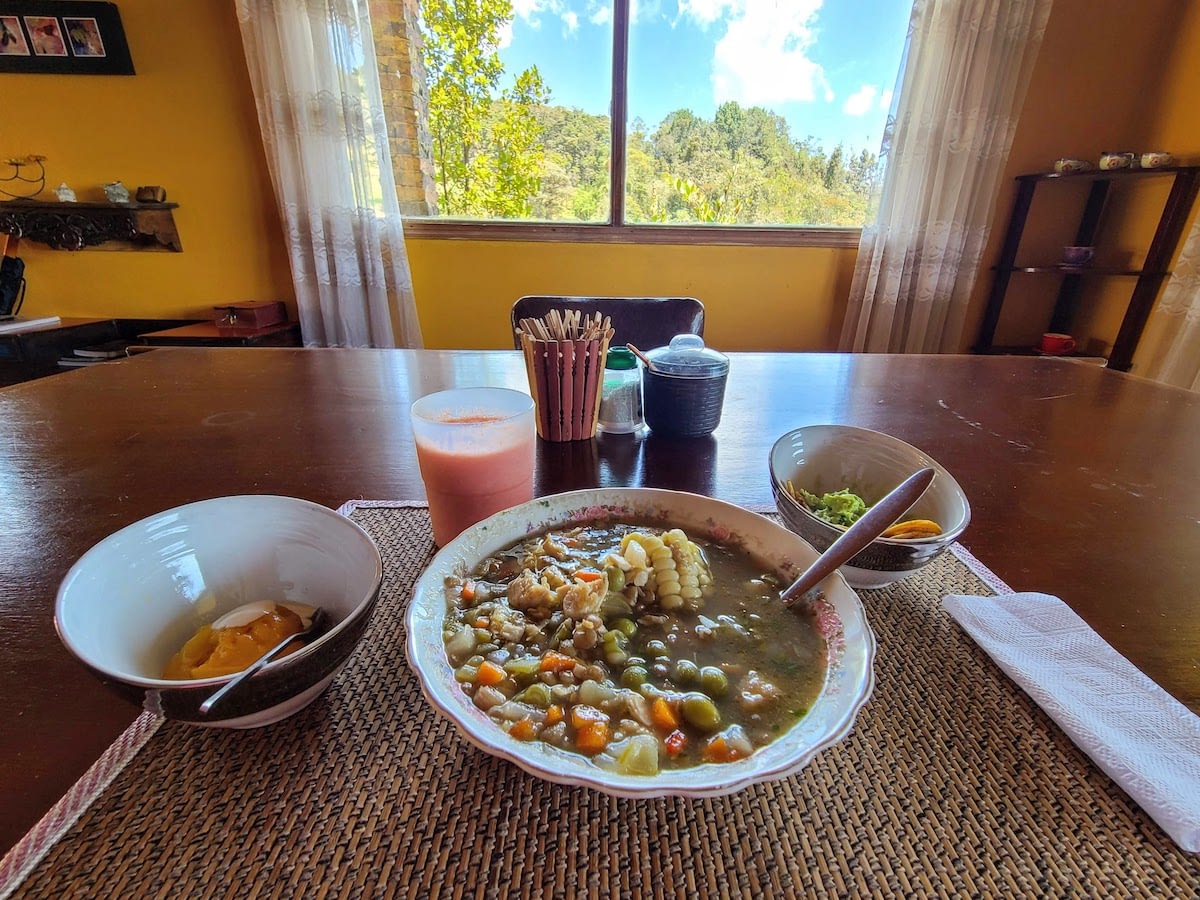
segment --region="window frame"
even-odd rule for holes
[[[613,0],[613,51],[610,119],[611,129],[610,203],[608,221],[597,223],[566,223],[495,220],[482,221],[437,217],[403,217],[406,237],[422,239],[490,241],[773,246],[806,246],[826,248],[858,248],[862,229],[857,227],[811,226],[719,226],[700,224],[630,224],[625,221],[629,16],[630,0]]]

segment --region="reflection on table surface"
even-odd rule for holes
[[[1194,663],[1200,636],[1194,565],[1200,549],[1195,510],[1200,509],[1200,397],[1137,378],[1057,358],[805,354],[733,354],[722,423],[710,439],[672,440],[647,433],[568,443],[539,443],[534,488],[539,495],[593,486],[639,485],[697,492],[763,511],[773,506],[765,461],[775,438],[797,425],[838,421],[886,431],[925,450],[953,473],[969,495],[974,516],[962,543],[1014,588],[1057,593],[1107,640],[1191,709],[1200,711],[1200,671]],[[236,493],[273,493],[303,497],[335,508],[349,499],[420,499],[423,495],[407,417],[412,399],[446,387],[485,384],[527,389],[523,361],[517,352],[166,349],[0,390],[0,492],[6,508],[0,523],[0,621],[7,643],[0,683],[0,721],[0,756],[9,768],[0,783],[0,839],[9,847],[50,807],[138,713],[110,695],[61,646],[50,624],[56,587],[73,561],[104,536],[146,515],[193,500]]]

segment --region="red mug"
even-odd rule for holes
[[[1042,353],[1050,355],[1063,355],[1072,352],[1076,346],[1076,340],[1068,334],[1054,333],[1044,333],[1041,340],[1040,349]]]

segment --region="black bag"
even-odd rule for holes
[[[0,257],[0,316],[13,316],[18,312],[23,301],[25,289],[24,262],[20,257]]]

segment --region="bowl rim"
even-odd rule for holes
[[[861,600],[838,572],[826,584],[826,595],[833,594],[840,604],[838,611],[851,613],[852,621],[842,621],[843,634],[852,632],[862,647],[855,654],[858,684],[830,684],[834,665],[827,668],[826,681],[812,709],[828,696],[845,706],[827,731],[800,752],[765,764],[767,748],[787,746],[789,737],[803,728],[808,716],[750,757],[731,763],[706,763],[683,769],[666,769],[653,776],[624,775],[595,765],[585,756],[536,742],[519,742],[484,715],[460,715],[472,702],[451,680],[435,678],[437,665],[450,672],[439,633],[435,658],[425,659],[426,642],[419,638],[427,629],[445,621],[446,603],[441,579],[456,564],[476,565],[482,557],[466,561],[462,551],[477,534],[502,523],[505,517],[522,518],[557,503],[562,510],[549,523],[530,532],[526,536],[581,520],[568,512],[595,507],[611,510],[611,505],[629,497],[631,502],[697,503],[732,518],[753,517],[759,527],[778,530],[811,561],[818,553],[804,538],[769,519],[737,505],[699,494],[661,489],[632,487],[583,489],[540,497],[485,519],[443,547],[414,584],[405,617],[407,660],[430,707],[449,720],[468,743],[533,775],[558,784],[587,787],[613,796],[635,799],[669,796],[698,797],[718,796],[739,791],[755,783],[781,778],[802,770],[820,752],[840,742],[851,731],[862,708],[872,696],[875,682],[874,663],[878,645]],[[440,609],[430,609],[430,595],[440,599]],[[512,544],[515,538],[502,541],[495,549]]]
[[[153,678],[116,671],[100,664],[82,651],[71,638],[62,622],[61,612],[66,592],[76,578],[80,577],[88,557],[105,545],[116,543],[155,520],[202,506],[267,501],[309,510],[340,524],[334,527],[351,526],[350,532],[370,549],[373,568],[371,587],[346,617],[321,633],[317,639],[306,644],[299,650],[266,664],[255,676],[298,664],[314,654],[372,606],[379,596],[383,573],[382,558],[378,547],[368,533],[357,523],[327,506],[301,498],[271,494],[237,494],[202,499],[162,510],[143,517],[109,534],[93,544],[75,561],[61,580],[56,592],[53,617],[53,623],[60,640],[75,658],[105,678],[127,685],[154,690],[178,690],[219,686],[239,673],[196,679],[173,679]]]
[[[781,500],[811,521],[839,535],[846,531],[846,527],[835,525],[816,516],[807,506],[794,498],[780,479],[774,463],[776,450],[796,434],[815,428],[823,428],[876,436],[903,446],[917,454],[922,460],[922,464],[934,468],[937,476],[945,478],[961,500],[964,508],[961,522],[954,529],[925,537],[904,539],[877,537],[871,542],[897,547],[931,546],[951,543],[959,538],[970,524],[972,513],[969,499],[957,480],[945,467],[920,448],[886,432],[859,426],[837,423],[815,423],[791,429],[779,437],[773,444],[768,454],[768,469],[777,503]]]

